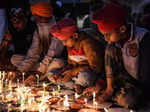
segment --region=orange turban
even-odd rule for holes
[[[51,17],[53,10],[53,9],[49,3],[45,2],[40,2],[33,4],[31,7],[32,16],[33,15],[37,15],[43,17]]]

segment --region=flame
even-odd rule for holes
[[[93,93],[93,98],[97,97],[96,96],[96,93],[94,91]]]
[[[75,99],[79,98],[80,96],[80,94],[79,96],[76,92],[75,95]]]
[[[87,103],[87,98],[84,98],[84,101],[86,105]]]
[[[47,86],[44,82],[43,84],[43,88],[45,88]]]
[[[130,112],[133,112],[133,110],[130,110]]]

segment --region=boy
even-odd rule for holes
[[[66,69],[60,72],[62,73],[58,75],[53,75],[49,78],[54,82],[61,82],[66,86],[70,88],[73,88],[75,84],[75,90],[77,91],[81,89],[77,89],[81,87],[86,87],[93,84],[97,77],[98,77],[97,74],[101,75],[103,72],[103,68],[104,48],[102,44],[97,41],[93,38],[83,32],[79,32],[76,24],[72,19],[66,18],[67,19],[62,19],[62,20],[58,22],[58,24],[53,26],[51,31],[50,31],[53,36],[55,36],[62,41],[63,44],[67,47],[68,53],[68,64],[69,68],[65,67]],[[75,83],[72,82],[74,81]]]
[[[97,24],[100,32],[104,35],[105,39],[108,43],[105,53],[105,67],[106,73],[107,87],[105,91],[102,95],[98,97],[99,102],[103,102],[107,100],[112,99],[112,96],[117,96],[117,101],[120,105],[125,107],[127,108],[136,104],[140,94],[142,90],[138,88],[139,83],[143,85],[146,89],[149,85],[149,79],[150,69],[148,68],[150,63],[150,52],[149,54],[150,48],[150,37],[149,33],[146,29],[138,27],[132,24],[128,24],[126,21],[127,19],[127,15],[125,11],[118,5],[113,3],[109,3],[103,8],[97,12],[93,15],[93,22]]]

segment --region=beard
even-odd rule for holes
[[[50,45],[51,41],[51,39],[49,35],[50,29],[50,24],[46,23],[39,23],[38,26],[39,35],[40,45],[41,52],[45,55],[46,55]]]

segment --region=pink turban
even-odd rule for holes
[[[50,33],[54,36],[58,38],[60,40],[64,40],[70,37],[77,31],[77,27],[75,21],[69,18],[65,18],[65,19],[60,20],[57,25],[54,25],[51,29]]]

